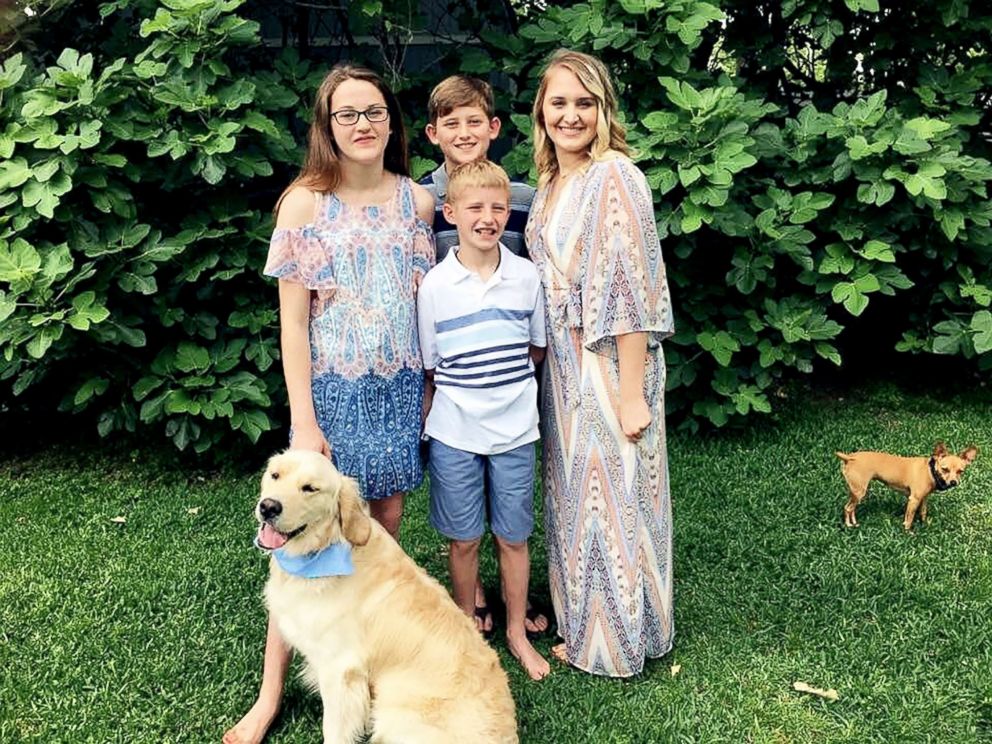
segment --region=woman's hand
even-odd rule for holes
[[[330,458],[331,454],[331,447],[317,424],[315,423],[306,426],[294,427],[289,449],[302,449],[318,452]]]
[[[619,388],[620,398],[619,415],[621,428],[625,436],[632,442],[638,442],[642,433],[651,423],[652,419],[650,410],[646,402],[644,392],[644,378],[647,359],[647,334],[642,331],[620,335],[616,339],[619,369]]]
[[[652,419],[650,411],[643,395],[627,400],[621,400],[619,413],[621,427],[624,434],[630,441],[635,442],[639,441],[643,432],[651,423]]]

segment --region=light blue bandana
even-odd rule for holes
[[[304,578],[320,578],[332,576],[345,576],[352,575],[354,571],[351,554],[351,545],[345,541],[333,543],[321,550],[303,555],[287,555],[284,548],[277,549],[272,553],[283,570],[292,575]]]

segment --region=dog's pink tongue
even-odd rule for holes
[[[263,523],[260,527],[257,539],[260,546],[270,550],[274,550],[282,547],[287,541],[286,536],[276,530],[269,523]]]

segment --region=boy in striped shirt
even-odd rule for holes
[[[449,176],[444,215],[457,228],[458,244],[426,276],[418,292],[418,325],[430,400],[425,430],[430,439],[430,522],[450,541],[449,562],[455,602],[470,617],[474,617],[479,545],[485,529],[487,479],[490,528],[495,538],[506,599],[508,647],[533,680],[547,676],[551,667],[528,641],[525,625],[529,571],[528,539],[532,531],[535,443],[539,437],[534,362],[543,358],[546,343],[542,295],[537,271],[531,262],[513,254],[499,242],[509,217],[510,183],[505,171],[485,159],[459,165]]]

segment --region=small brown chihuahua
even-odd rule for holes
[[[866,494],[870,481],[877,480],[908,495],[908,502],[903,523],[904,529],[910,530],[918,509],[921,521],[927,523],[927,499],[933,491],[943,491],[959,484],[963,472],[976,458],[979,450],[973,444],[958,455],[950,453],[943,443],[937,443],[930,457],[906,457],[871,451],[861,451],[848,454],[840,452],[835,453],[842,461],[842,473],[848,485],[850,497],[844,508],[844,522],[847,527],[858,527],[855,510]]]

